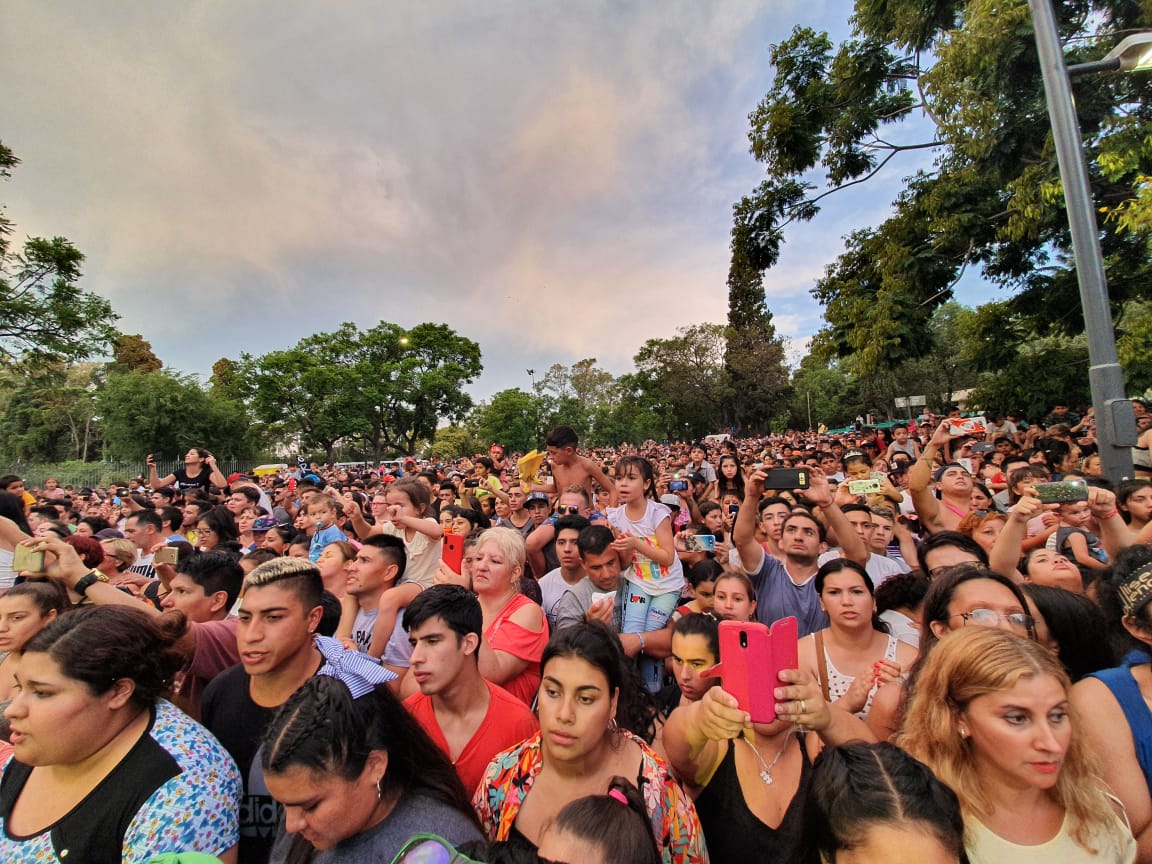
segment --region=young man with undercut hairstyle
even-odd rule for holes
[[[240,806],[240,862],[267,863],[281,818],[281,808],[267,790],[259,757],[260,736],[276,711],[301,686],[321,668],[324,659],[313,639],[323,612],[321,604],[323,584],[319,569],[305,559],[281,558],[257,567],[246,579],[236,630],[240,663],[216,676],[203,693],[201,720],[237,762],[244,784],[244,794]]]
[[[477,666],[483,623],[479,602],[471,592],[457,585],[437,585],[426,590],[406,608],[405,623],[411,648],[411,675],[421,691],[405,700],[404,705],[434,741],[451,759],[467,791],[471,794],[479,784],[490,761],[497,754],[534,735],[538,727],[534,714],[519,700],[482,677]]]

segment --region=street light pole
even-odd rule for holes
[[[1069,223],[1089,351],[1089,380],[1097,426],[1097,438],[1104,476],[1116,483],[1133,475],[1133,463],[1130,448],[1137,443],[1133,407],[1126,397],[1122,371],[1119,364],[1094,208],[1092,202],[1079,124],[1072,97],[1069,77],[1050,0],[1029,0]]]

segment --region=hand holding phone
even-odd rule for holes
[[[781,684],[779,674],[782,670],[798,668],[798,625],[794,616],[778,620],[771,628],[758,622],[722,621],[719,626],[720,664],[705,672],[705,676],[722,678],[724,690],[736,697],[740,709],[748,712],[754,723],[770,723],[776,720],[775,688]]]

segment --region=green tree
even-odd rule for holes
[[[724,364],[725,343],[725,326],[717,324],[699,324],[678,329],[676,336],[670,339],[648,339],[633,358],[637,371],[635,381],[645,393],[645,401],[658,418],[667,438],[697,437],[716,432],[724,424],[724,408],[728,385]]]
[[[444,459],[454,459],[475,454],[482,449],[474,434],[466,425],[447,425],[437,429],[429,449],[430,456],[435,460]]]
[[[0,416],[0,450],[19,459],[50,462],[64,460],[85,461],[99,457],[101,441],[96,408],[96,395],[104,376],[103,364],[86,362],[69,365],[57,362],[31,370],[26,369],[15,379],[17,383]]]
[[[366,332],[347,322],[337,332],[316,334],[300,341],[294,348],[254,358],[244,354],[237,370],[219,361],[214,368],[214,383],[223,389],[243,389],[255,416],[283,438],[298,437],[304,449],[321,448],[331,462],[340,441],[359,445],[376,460],[390,454],[412,454],[420,440],[432,440],[440,419],[461,421],[473,405],[464,389],[482,370],[480,347],[442,324],[425,323],[409,330],[384,321]]]
[[[79,360],[103,353],[116,336],[115,322],[117,317],[106,299],[78,287],[84,255],[63,237],[29,237],[19,250],[12,245],[13,223],[0,214],[0,364],[20,363],[32,366],[63,360]],[[0,143],[0,178],[8,179],[19,160],[8,147]]]
[[[864,407],[857,397],[855,381],[837,365],[823,365],[819,359],[809,354],[793,374],[791,384],[792,396],[789,402],[790,428],[809,429],[809,415],[813,430],[822,424],[830,428],[838,428],[851,422]]]
[[[498,392],[485,404],[477,408],[474,421],[480,441],[502,443],[509,453],[516,451],[525,452],[542,445],[540,426],[541,414],[540,398],[535,395],[515,388]]]
[[[169,459],[193,446],[204,446],[218,456],[243,458],[251,455],[256,449],[252,423],[241,406],[233,402],[213,400],[193,376],[183,375],[167,370],[154,372],[111,373],[97,399],[101,426],[109,455],[112,459],[137,460],[150,452]]]
[[[830,338],[839,356],[855,355],[860,374],[894,368],[931,350],[930,315],[951,297],[966,268],[978,267],[984,277],[1006,289],[1009,315],[1022,325],[1010,350],[1041,337],[1075,334],[1083,327],[1062,193],[1026,0],[892,0],[884,3],[856,0],[852,37],[834,48],[827,36],[801,27],[771,51],[777,74],[770,92],[751,117],[751,151],[767,168],[769,177],[736,207],[736,226],[746,231],[749,261],[760,270],[775,265],[787,225],[815,218],[826,195],[875,176],[900,154],[921,148],[934,151],[931,166],[915,172],[893,204],[893,215],[877,227],[852,231],[842,254],[812,291],[826,310]],[[1150,296],[1152,220],[1147,220],[1147,177],[1152,174],[1152,112],[1145,75],[1099,75],[1079,80],[1075,91],[1094,195],[1105,214],[1100,236],[1115,304]],[[1055,5],[1069,62],[1097,57],[1126,32],[1152,25],[1150,6],[1128,0],[1069,0]],[[811,182],[817,169],[823,169],[823,184]]]
[[[746,224],[737,223],[731,245],[732,255],[728,279],[729,309],[724,359],[728,391],[728,425],[766,430],[781,401],[788,379],[783,339],[776,334],[771,313],[767,310],[761,271],[750,263]]]

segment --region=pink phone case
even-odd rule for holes
[[[794,616],[778,620],[771,628],[758,622],[742,622],[724,621],[719,624],[720,663],[704,674],[722,679],[724,689],[736,697],[740,708],[749,712],[754,723],[772,723],[776,718],[774,689],[780,685],[779,671],[798,668],[798,626]]]

